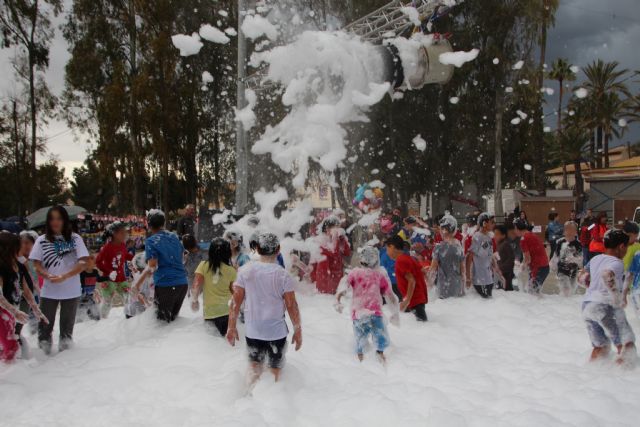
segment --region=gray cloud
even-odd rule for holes
[[[632,70],[640,70],[640,11],[638,0],[613,0],[605,2],[601,0],[562,0],[556,18],[556,25],[548,34],[547,63],[551,64],[553,60],[560,57],[566,58],[573,64],[583,67],[595,60],[618,61],[621,68]],[[619,143],[628,141],[635,142],[640,140],[640,126],[632,126]],[[557,100],[555,96],[547,97],[547,113],[554,111]],[[637,92],[640,87],[628,81],[631,88]],[[583,73],[579,73],[577,84],[584,79]],[[546,83],[555,89],[553,82]]]

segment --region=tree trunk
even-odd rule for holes
[[[336,197],[340,208],[346,212],[350,211],[349,207],[350,205],[345,195],[344,188],[344,184],[342,179],[341,172],[340,168],[336,168],[334,172],[334,176],[337,187],[335,190]]]
[[[544,195],[546,180],[546,176],[544,168],[545,152],[544,135],[543,128],[544,124],[541,118],[543,114],[541,90],[544,84],[544,66],[546,59],[546,54],[548,15],[548,9],[547,4],[549,0],[541,0],[542,6],[542,21],[540,37],[540,51],[537,87],[536,92],[539,100],[536,115],[540,123],[535,127],[534,136],[538,142],[537,151],[534,162],[535,166],[535,178],[537,189]]]
[[[220,143],[219,128],[217,125],[214,134],[214,151],[213,156],[214,176],[213,195],[217,209],[223,207],[220,202],[220,188],[222,184],[220,176]]]
[[[603,130],[602,126],[598,126],[596,130],[596,151],[595,155],[596,161],[596,168],[600,170],[603,166]]]
[[[603,146],[604,154],[603,152],[604,160],[604,168],[609,168],[610,166],[609,151],[609,142],[611,138],[611,134],[607,132],[605,133],[604,134],[604,148]]]
[[[589,160],[591,169],[595,169],[597,165],[596,164],[596,146],[595,135],[593,129],[591,129],[590,134],[590,140],[589,144],[590,158]]]
[[[584,183],[582,175],[581,166],[581,159],[577,159],[574,163],[575,171],[575,182],[576,204],[577,202],[576,211],[578,212],[582,212],[584,205]]]
[[[142,147],[141,148],[138,120],[138,112],[136,88],[136,81],[138,72],[137,67],[137,40],[135,0],[128,0],[128,24],[130,59],[129,86],[129,104],[130,116],[128,121],[129,125],[129,136],[133,159],[132,166],[133,200],[133,205],[134,213],[139,214],[143,212],[144,208],[144,197],[143,184],[145,172],[144,169]]]
[[[494,212],[497,219],[502,223],[504,215],[504,210],[502,198],[502,150],[503,128],[504,101],[502,91],[498,90],[497,89],[495,97],[495,159],[494,198]]]
[[[562,129],[562,108],[563,102],[562,104],[563,98],[563,84],[562,86],[563,80],[559,78],[559,93],[558,114],[558,120],[557,133],[561,135]]]
[[[35,88],[35,37],[37,22],[39,7],[39,1],[35,0],[33,6],[33,14],[31,17],[31,28],[29,44],[27,47],[28,51],[29,81],[29,95],[31,122],[31,186],[30,190],[31,194],[30,202],[31,212],[35,211],[38,207],[36,206],[37,180],[37,167],[36,163],[37,143],[37,110]]]
[[[23,183],[21,182],[20,165],[21,165],[20,158],[20,138],[18,128],[19,124],[18,121],[17,102],[14,98],[12,101],[12,118],[13,124],[12,133],[12,137],[14,145],[15,167],[15,181],[17,196],[17,212],[21,225],[23,223],[22,198]]]
[[[562,168],[562,174],[563,172],[562,181],[562,189],[566,190],[567,188],[568,190],[568,179],[567,164],[565,163],[563,163]]]

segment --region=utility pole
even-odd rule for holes
[[[236,169],[235,214],[240,215],[245,214],[248,201],[248,164],[247,133],[241,121],[236,121]],[[237,107],[238,111],[246,107],[245,91],[246,63],[247,50],[246,45],[246,39],[241,29],[246,11],[246,0],[238,0],[238,57],[237,62]]]

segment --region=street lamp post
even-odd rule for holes
[[[236,167],[235,214],[242,215],[245,213],[248,201],[248,166],[247,133],[241,121],[237,119],[236,124]],[[237,107],[238,111],[246,107],[245,89],[246,67],[246,57],[247,53],[245,36],[241,29],[242,24],[246,10],[246,0],[238,0],[238,32],[237,85]]]

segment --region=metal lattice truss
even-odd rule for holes
[[[415,0],[412,2],[404,2],[400,0],[394,0],[386,5],[375,11],[344,27],[344,31],[357,35],[363,40],[376,44],[381,42],[385,38],[401,35],[415,26],[402,9],[408,6],[415,6],[422,20],[438,12],[438,8],[442,6],[442,2],[438,0]],[[267,68],[262,68],[246,78],[245,82],[246,88],[254,90],[263,89],[274,86],[272,83],[263,81],[267,74]]]
[[[373,43],[380,43],[384,38],[398,36],[415,26],[408,18],[403,9],[408,6],[414,6],[422,18],[430,16],[440,7],[442,3],[436,0],[419,0],[412,2],[404,2],[400,0],[395,0],[377,10],[346,26],[344,30],[359,36],[364,40]]]

